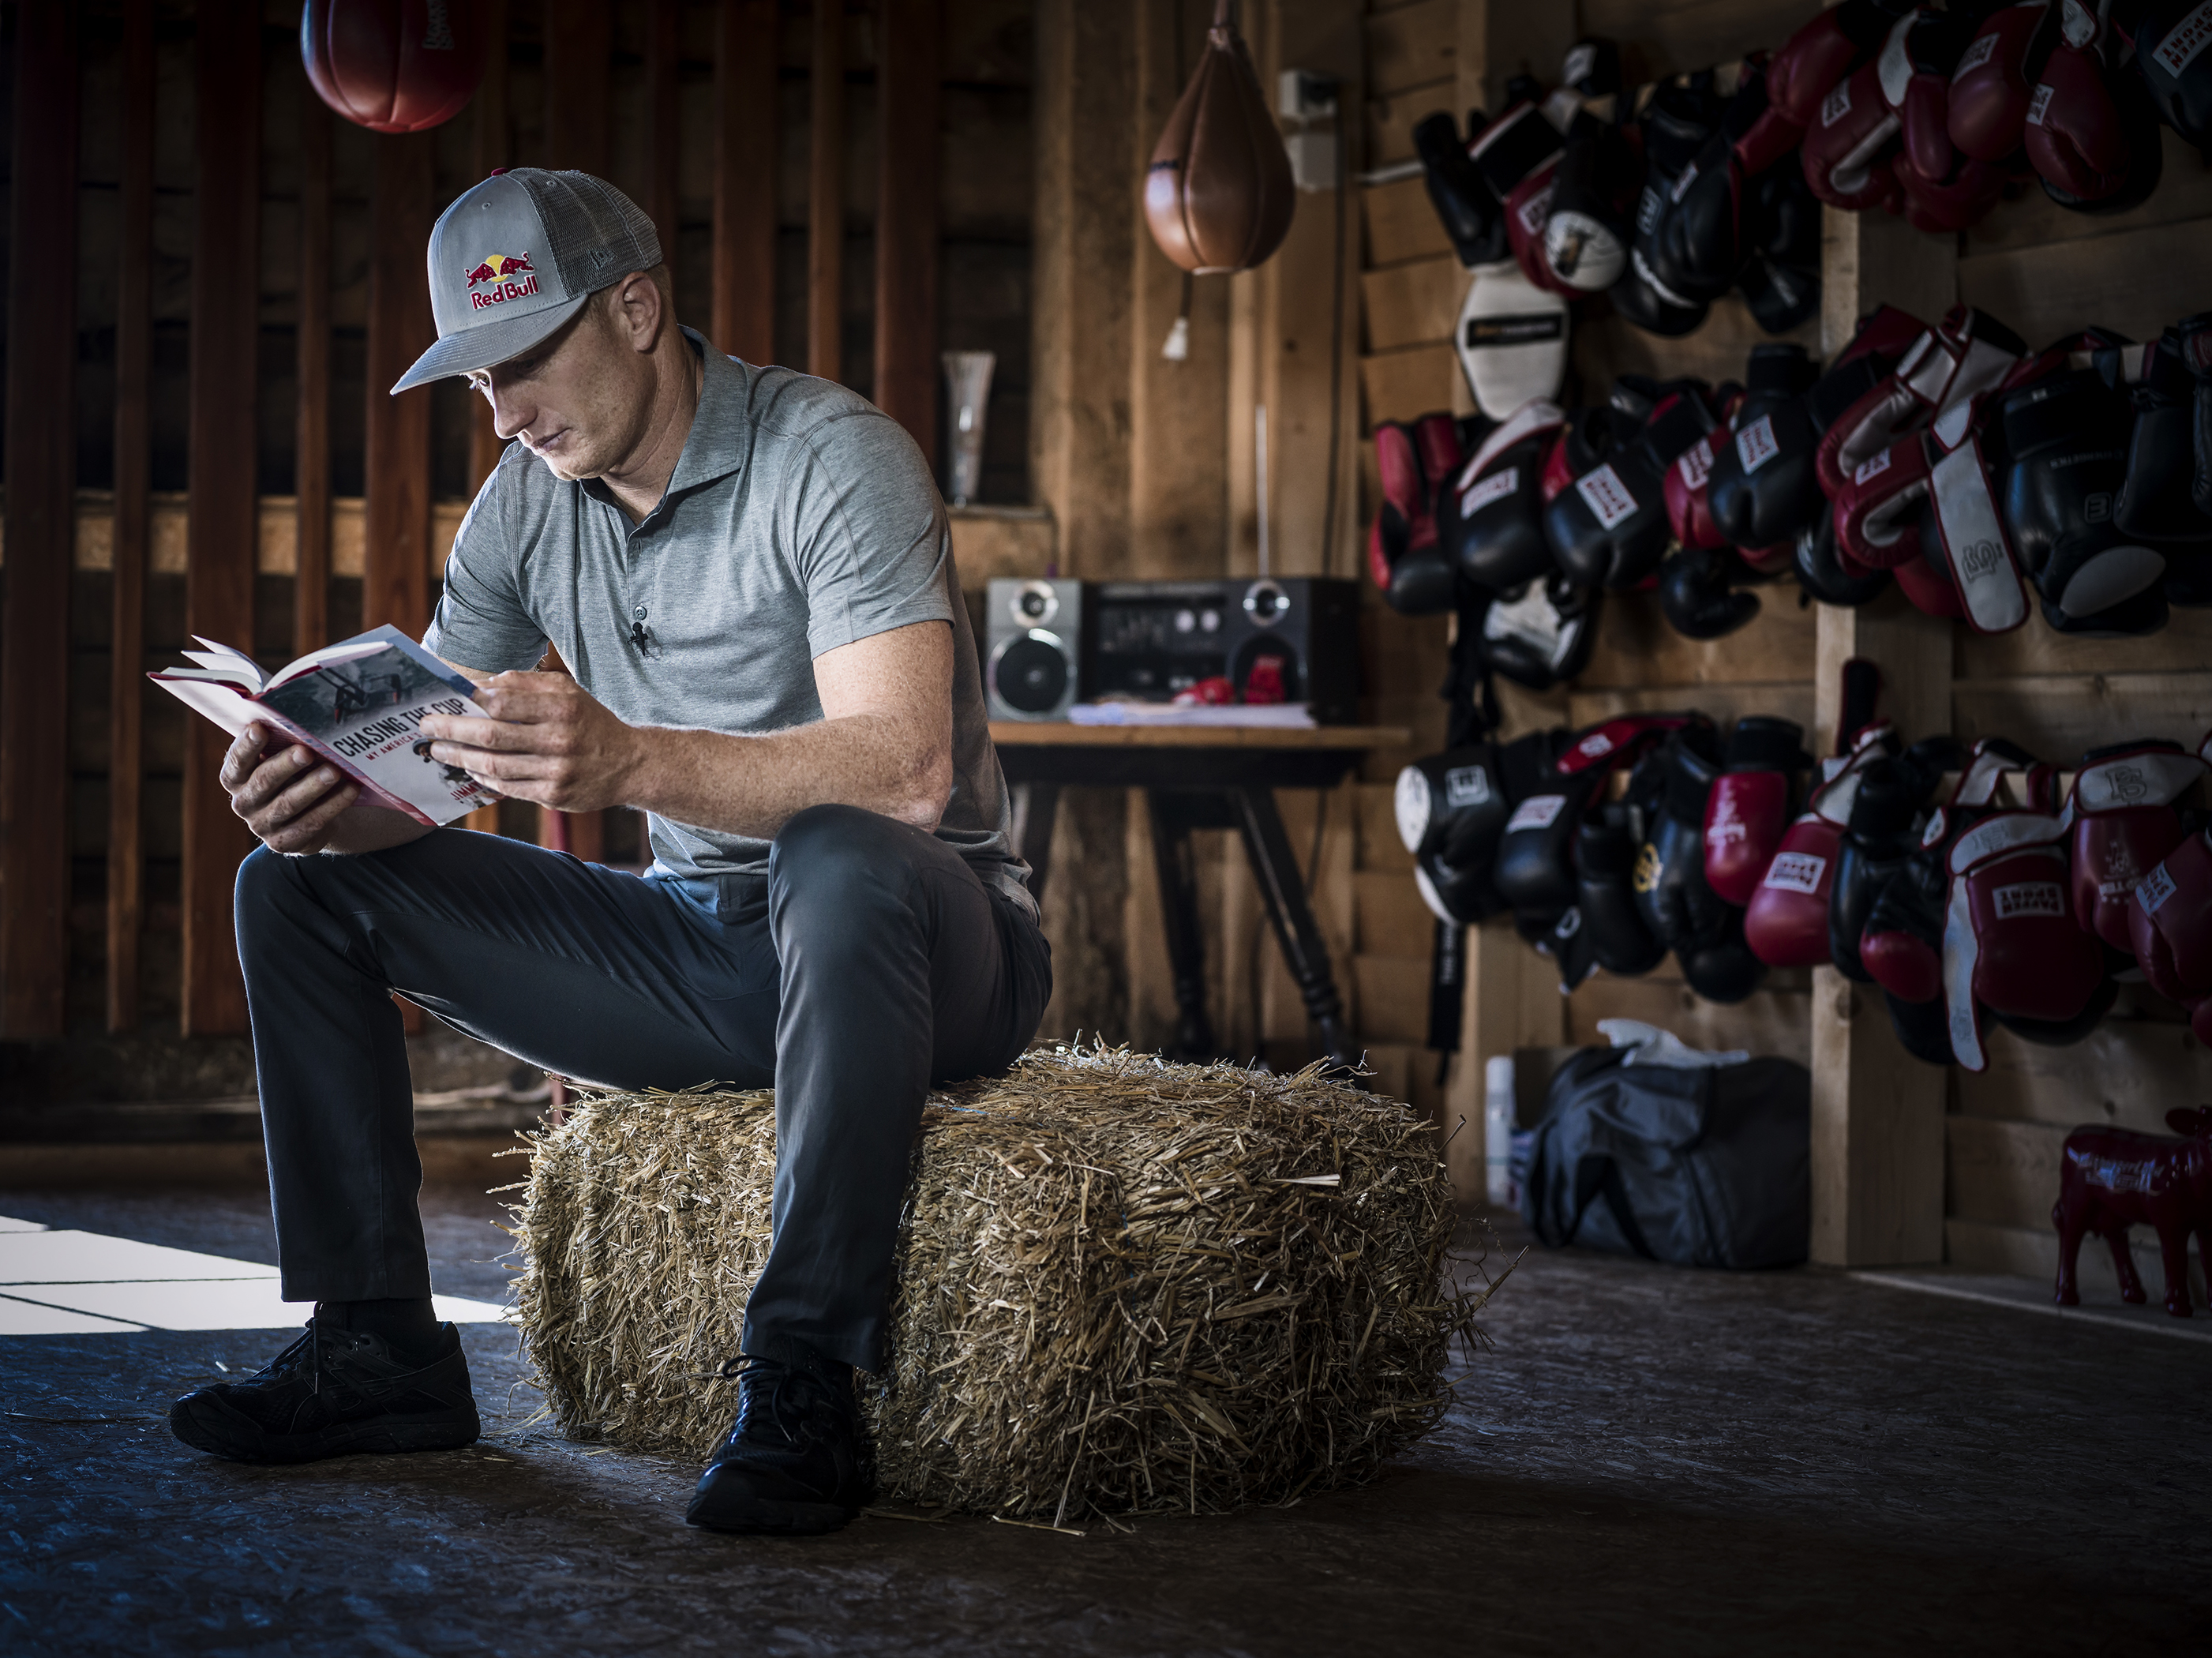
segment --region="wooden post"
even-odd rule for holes
[[[209,0],[198,9],[195,41],[196,151],[190,364],[186,630],[243,649],[252,648],[258,512],[255,453],[246,436],[255,429],[258,327],[260,104],[260,8],[248,0]],[[208,720],[188,718],[184,782],[183,1025],[185,1035],[240,1033],[246,1029],[245,999],[232,926],[231,904],[236,867],[254,842],[234,813],[216,775],[228,739]]]
[[[680,149],[680,0],[653,0],[646,49],[648,112],[647,199],[644,205],[656,228],[665,260],[674,267],[680,226],[678,168]]]
[[[609,153],[609,77],[613,8],[601,0],[547,0],[544,15],[545,126],[552,166],[605,176]]]
[[[422,263],[431,225],[432,134],[374,137],[367,385],[364,626],[390,623],[419,639],[428,621],[428,586],[431,552],[431,391],[426,386],[393,397],[389,389],[436,337]]]
[[[807,337],[807,372],[834,381],[842,378],[841,340],[843,233],[844,90],[842,36],[844,0],[814,0],[811,35]]]
[[[297,403],[295,450],[296,547],[293,647],[298,655],[327,644],[331,522],[331,113],[310,88],[301,89],[300,234],[296,332]]]
[[[938,424],[939,87],[942,25],[939,0],[885,0],[878,51],[878,138],[874,402],[909,431],[934,469],[937,459]]]
[[[712,339],[718,349],[748,363],[766,364],[775,360],[775,188],[778,149],[776,36],[778,9],[774,0],[720,0],[716,16],[714,88],[714,162],[712,224]]]
[[[483,26],[489,46],[485,75],[472,101],[474,125],[471,149],[473,185],[507,165],[509,157],[507,0],[482,0]],[[478,398],[472,400],[470,431],[470,477],[471,494],[480,489],[499,461],[505,446],[495,430],[492,410],[487,400]]]
[[[59,1038],[64,1031],[70,878],[67,732],[69,619],[74,525],[75,429],[71,410],[74,361],[78,103],[76,8],[63,0],[27,0],[17,9],[11,186],[5,442],[5,604],[0,614],[0,1034],[13,1039]]]

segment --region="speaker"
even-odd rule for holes
[[[1098,699],[1166,702],[1206,679],[1226,675],[1227,616],[1231,605],[1231,585],[1224,581],[1143,580],[1101,582],[1091,592],[1091,647],[1088,694]]]
[[[999,720],[1061,720],[1083,692],[1085,597],[1083,584],[1074,580],[995,578],[988,580],[987,592],[987,656],[984,676],[989,715]]]
[[[1256,691],[1263,700],[1307,703],[1317,724],[1355,724],[1358,689],[1358,583],[1339,578],[1265,577],[1231,582],[1224,633],[1227,672],[1238,701],[1249,701]]]

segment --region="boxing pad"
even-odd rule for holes
[[[1952,76],[1946,127],[1952,143],[1967,155],[1992,165],[2007,161],[2021,146],[2036,84],[2057,37],[2058,11],[2049,0],[2024,0],[2020,3],[2002,6],[1986,16],[1958,60]]]
[[[1472,926],[1504,908],[1492,880],[1498,840],[1510,810],[1495,744],[1483,743],[1430,756],[1401,769],[1394,793],[1396,824],[1403,844],[1416,861],[1415,884],[1432,913],[1449,924]]]
[[[1822,489],[1832,499],[1840,495],[1854,472],[1903,438],[1928,426],[1942,411],[1997,386],[2027,352],[2018,336],[1986,314],[1962,306],[1954,307],[1937,327],[1925,331],[1906,349],[1892,372],[1835,416],[1823,434],[1816,461]]]
[[[1437,507],[1439,537],[1445,552],[1468,580],[1501,593],[1540,579],[1554,568],[1542,530],[1541,466],[1567,417],[1547,400],[1537,399],[1526,404],[1495,428],[1439,492]]]
[[[2035,811],[2000,811],[1960,834],[1946,859],[1949,879],[1943,940],[1943,988],[1954,1058],[1966,1070],[1978,1072],[1988,1066],[1980,1020],[1984,1008],[2045,1025],[2070,1025],[2093,1004],[2107,975],[2099,940],[2076,926],[2067,896],[2063,825],[2057,817]]]
[[[1437,111],[1416,125],[1412,134],[1431,203],[1462,265],[1469,269],[1508,259],[1510,252],[1501,210],[1470,158],[1450,113]],[[1474,137],[1479,137],[1485,119],[1479,110],[1473,115]]]
[[[2118,744],[2086,755],[2071,791],[2064,818],[2070,824],[2071,905],[2076,925],[2118,950],[2132,951],[2128,902],[2140,880],[2182,842],[2188,832],[2175,802],[2208,774],[2206,761],[2168,742]]]
[[[1739,720],[1730,736],[1723,772],[1709,792],[1703,829],[1707,884],[1723,902],[1741,908],[1750,903],[1790,823],[1796,779],[1811,763],[1802,747],[1803,728],[1785,719],[1753,715]]]
[[[2193,1008],[2212,995],[2212,841],[2203,832],[2192,834],[2142,878],[2127,905],[2130,945],[2146,979],[2159,994]]]
[[[1713,521],[1726,540],[1741,549],[1759,549],[1790,542],[1828,506],[1818,477],[1816,460],[1820,435],[1805,398],[1819,374],[1802,344],[1754,345],[1747,367],[1747,392],[1729,432],[1717,444],[1707,494]]]
[[[1279,246],[1290,228],[1297,197],[1288,154],[1226,0],[1218,0],[1197,70],[1170,115],[1146,173],[1143,210],[1157,245],[1177,268],[1197,275],[1246,270],[1262,263]]]
[[[1585,665],[1595,640],[1602,596],[1597,590],[1577,584],[1556,569],[1499,594],[1483,614],[1480,650],[1482,661],[1497,673],[1530,689],[1542,691],[1576,677]]]
[[[2134,28],[2135,64],[2159,118],[2206,155],[2212,157],[2212,0],[2152,0]]]
[[[1560,295],[1539,288],[1511,259],[1477,266],[1458,319],[1455,345],[1463,372],[1480,411],[1494,420],[1505,421],[1528,402],[1557,398],[1566,361],[1569,326],[1568,304]]]

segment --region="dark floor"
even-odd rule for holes
[[[2212,1349],[1821,1274],[1705,1275],[1575,1254],[1531,1254],[1496,1300],[1459,1406],[1435,1436],[1370,1489],[1226,1519],[1160,1518],[1076,1538],[990,1523],[866,1518],[828,1540],[768,1543],[702,1535],[680,1523],[694,1471],[677,1462],[591,1449],[521,1424],[535,1407],[504,1327],[471,1326],[466,1338],[490,1436],[472,1452],[266,1470],[223,1464],[182,1448],[164,1426],[167,1399],[208,1376],[263,1361],[283,1338],[254,1332],[0,1339],[0,1652],[135,1653],[1110,1653],[1792,1654],[2212,1652]],[[0,1195],[0,1214],[273,1261],[265,1214],[249,1195]],[[488,1200],[450,1196],[431,1205],[441,1290],[495,1299],[504,1281]]]

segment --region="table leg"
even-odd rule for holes
[[[1055,783],[1026,782],[1011,786],[1011,838],[1014,852],[1030,864],[1029,891],[1042,909],[1046,880],[1049,872],[1051,850],[1060,785]]]
[[[1297,860],[1289,841],[1271,788],[1251,786],[1232,791],[1247,853],[1283,955],[1321,1036],[1323,1050],[1338,1066],[1350,1069],[1356,1062],[1345,1027],[1343,1003],[1334,980],[1325,944],[1311,912]]]
[[[1202,935],[1197,906],[1197,881],[1190,837],[1189,798],[1170,791],[1147,790],[1152,842],[1178,1017],[1174,1058],[1206,1060],[1218,1057],[1206,1011]]]

